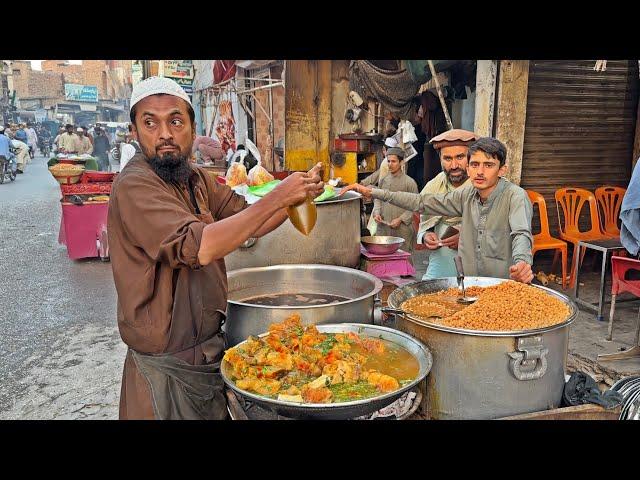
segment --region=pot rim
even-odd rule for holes
[[[342,195],[323,201],[315,203],[317,207],[334,203],[340,203],[349,201],[358,200],[363,196],[357,192],[349,191]]]
[[[336,307],[358,302],[379,294],[383,287],[382,281],[373,275],[363,271],[346,267],[318,264],[284,264],[261,267],[251,267],[229,271],[227,274],[227,279],[239,275],[262,271],[279,270],[329,270],[352,274],[364,278],[373,282],[373,289],[367,293],[359,297],[336,303],[321,305],[295,306],[278,306],[258,305],[235,300],[227,299],[227,303],[230,304],[254,308],[284,310],[305,310],[319,308]]]
[[[550,288],[539,285],[531,284],[531,286],[541,289],[563,301],[570,308],[570,313],[567,319],[563,322],[545,327],[535,329],[503,331],[477,330],[466,329],[441,325],[426,321],[416,316],[404,314],[400,315],[408,321],[424,327],[451,333],[474,336],[497,337],[518,337],[535,335],[550,332],[554,330],[566,327],[572,323],[576,318],[578,314],[578,309],[575,303],[567,296]],[[395,304],[395,298],[391,297],[396,290],[389,297],[389,305],[393,308],[400,308],[400,306]],[[489,277],[474,277],[495,280],[508,281],[504,279]]]

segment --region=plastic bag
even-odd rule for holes
[[[324,192],[319,196],[314,199],[314,202],[318,203],[319,202],[325,201],[335,197],[336,195],[335,189],[331,186],[329,185],[325,185],[324,188]]]
[[[265,168],[261,166],[259,160],[257,164],[249,171],[247,177],[249,186],[259,186],[270,182],[274,180],[274,178]]]
[[[279,180],[274,180],[258,186],[251,186],[248,188],[248,192],[255,196],[262,197],[271,192],[281,181]]]
[[[246,184],[248,180],[247,175],[247,171],[239,156],[235,161],[231,163],[228,169],[225,177],[226,179],[226,185],[232,188],[236,186]]]

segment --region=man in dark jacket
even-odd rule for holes
[[[95,127],[94,131],[95,135],[94,142],[94,156],[98,159],[99,171],[107,171],[109,165],[108,152],[110,149],[110,144],[108,139],[103,130],[99,127]]]

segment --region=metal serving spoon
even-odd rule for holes
[[[455,256],[454,261],[456,267],[458,284],[462,291],[462,295],[457,300],[457,302],[463,304],[468,305],[474,303],[479,297],[467,297],[465,292],[464,281],[464,273],[461,256]]]

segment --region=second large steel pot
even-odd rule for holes
[[[373,324],[374,306],[378,294],[382,288],[382,282],[374,276],[365,272],[349,268],[325,265],[278,265],[269,267],[248,268],[227,272],[228,290],[227,317],[225,328],[227,345],[231,347],[245,340],[251,335],[257,336],[267,331],[270,324],[282,321],[294,313],[300,313],[302,324],[353,323]],[[246,300],[264,295],[285,294],[318,294],[333,295],[349,299],[337,303],[321,305],[290,306],[270,306],[253,304]]]
[[[396,327],[422,341],[432,352],[434,362],[427,383],[424,407],[431,418],[440,419],[491,419],[556,408],[560,405],[564,386],[568,347],[569,326],[578,314],[574,303],[565,296],[548,288],[536,286],[567,304],[571,315],[562,323],[541,329],[510,332],[490,332],[448,327],[424,321],[411,315],[396,315]],[[416,282],[397,289],[388,297],[388,305],[392,308],[399,308],[404,301],[419,294],[432,293],[458,285],[455,277]],[[488,286],[502,283],[504,279],[481,277],[465,277],[465,286]]]
[[[357,267],[360,257],[361,215],[361,196],[356,192],[349,192],[334,199],[317,203],[317,218],[315,226],[308,236],[303,235],[287,220],[279,227],[261,238],[251,239],[242,246],[225,257],[226,270],[287,264],[324,264],[351,267]]]

